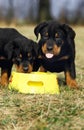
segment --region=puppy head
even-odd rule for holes
[[[72,28],[67,25],[63,24],[60,24],[55,21],[51,21],[53,22],[49,22],[47,26],[44,26],[42,27],[40,32],[39,33],[41,34],[41,38],[39,42],[39,46],[40,54],[45,56],[47,58],[54,58],[52,57],[60,55],[60,53],[63,47],[67,45],[65,44],[68,44],[68,38],[70,39],[74,39],[75,35],[75,33],[72,29]],[[44,32],[44,33],[41,32],[45,31]]]
[[[32,72],[33,68],[33,64],[35,59],[37,55],[37,44],[33,41],[23,37],[24,38],[18,38],[11,42],[6,45],[5,50],[9,60],[11,59],[14,63],[16,66],[16,70],[19,72],[23,72],[27,73]],[[10,53],[9,51],[10,49]]]

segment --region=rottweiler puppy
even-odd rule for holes
[[[1,82],[0,82],[2,86],[6,86],[8,84],[10,75],[11,74],[11,70],[14,63],[16,66],[16,71],[25,73],[29,73],[33,70],[33,66],[35,59],[37,55],[37,44],[33,41],[27,38],[21,34],[15,29],[11,28],[0,28],[0,59],[1,75]]]
[[[75,34],[74,30],[68,25],[59,23],[55,21],[47,21],[39,24],[35,27],[34,32],[38,40],[39,33],[40,35],[40,39],[38,43],[39,49],[38,49],[39,51],[38,64],[39,62],[38,67],[40,66],[40,71],[60,72],[64,71],[65,75],[65,78],[66,84],[72,88],[78,88],[77,85],[75,78],[76,78],[75,63],[75,41],[74,43]]]

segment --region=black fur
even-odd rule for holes
[[[0,28],[0,59],[1,75],[1,84],[3,85],[7,85],[9,77],[10,77],[12,66],[14,64],[16,64],[17,68],[17,71],[22,72],[31,72],[33,70],[33,66],[35,58],[37,55],[37,44],[33,41],[25,37],[21,34],[15,29],[11,28]]]
[[[64,71],[65,75],[66,82],[69,86],[77,88],[77,85],[75,80],[76,76],[75,65],[75,42],[74,44],[75,33],[73,29],[68,25],[64,24],[61,24],[55,21],[46,21],[48,22],[43,22],[36,26],[34,30],[34,32],[38,40],[39,33],[40,35],[40,39],[38,43],[39,48],[38,65],[38,69],[40,66],[40,70],[43,71],[43,70],[45,71],[56,72],[60,72]]]

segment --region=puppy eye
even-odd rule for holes
[[[43,37],[43,39],[47,40],[48,38],[48,33],[45,33]]]
[[[57,46],[61,46],[63,43],[62,39],[58,38],[57,37],[56,42]]]
[[[29,53],[26,55],[29,57],[32,55]]]
[[[19,58],[22,58],[22,54],[21,55],[20,53]]]
[[[32,56],[29,52],[28,55],[28,60],[32,60]]]
[[[46,33],[45,36],[48,36],[48,33]]]
[[[21,62],[22,58],[22,54],[21,54],[16,57],[16,61]]]
[[[32,60],[32,56],[31,56],[27,58],[30,60]]]
[[[59,34],[57,32],[55,35],[55,38],[59,38]]]
[[[21,62],[21,58],[19,56],[18,58],[17,56],[16,61]]]

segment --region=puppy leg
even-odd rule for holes
[[[78,89],[77,83],[75,79],[76,79],[75,65],[74,61],[73,63],[72,61],[71,64],[69,63],[66,68],[65,75],[66,84],[69,86],[71,87],[69,88],[74,88]]]
[[[3,86],[7,86],[8,84],[8,73],[6,71],[2,71],[4,72],[1,72],[1,85]]]
[[[70,72],[67,71],[65,74],[66,83],[69,87],[70,85],[70,88],[78,88],[76,81],[76,80],[71,77]]]
[[[11,73],[11,69],[1,69],[1,79],[0,84],[3,86],[7,86],[9,82],[9,78]]]
[[[9,78],[11,73],[11,69],[13,64],[12,61],[6,60],[2,60],[0,61],[1,71],[1,77],[0,81],[1,79],[0,84],[3,86],[7,86],[9,81]]]

